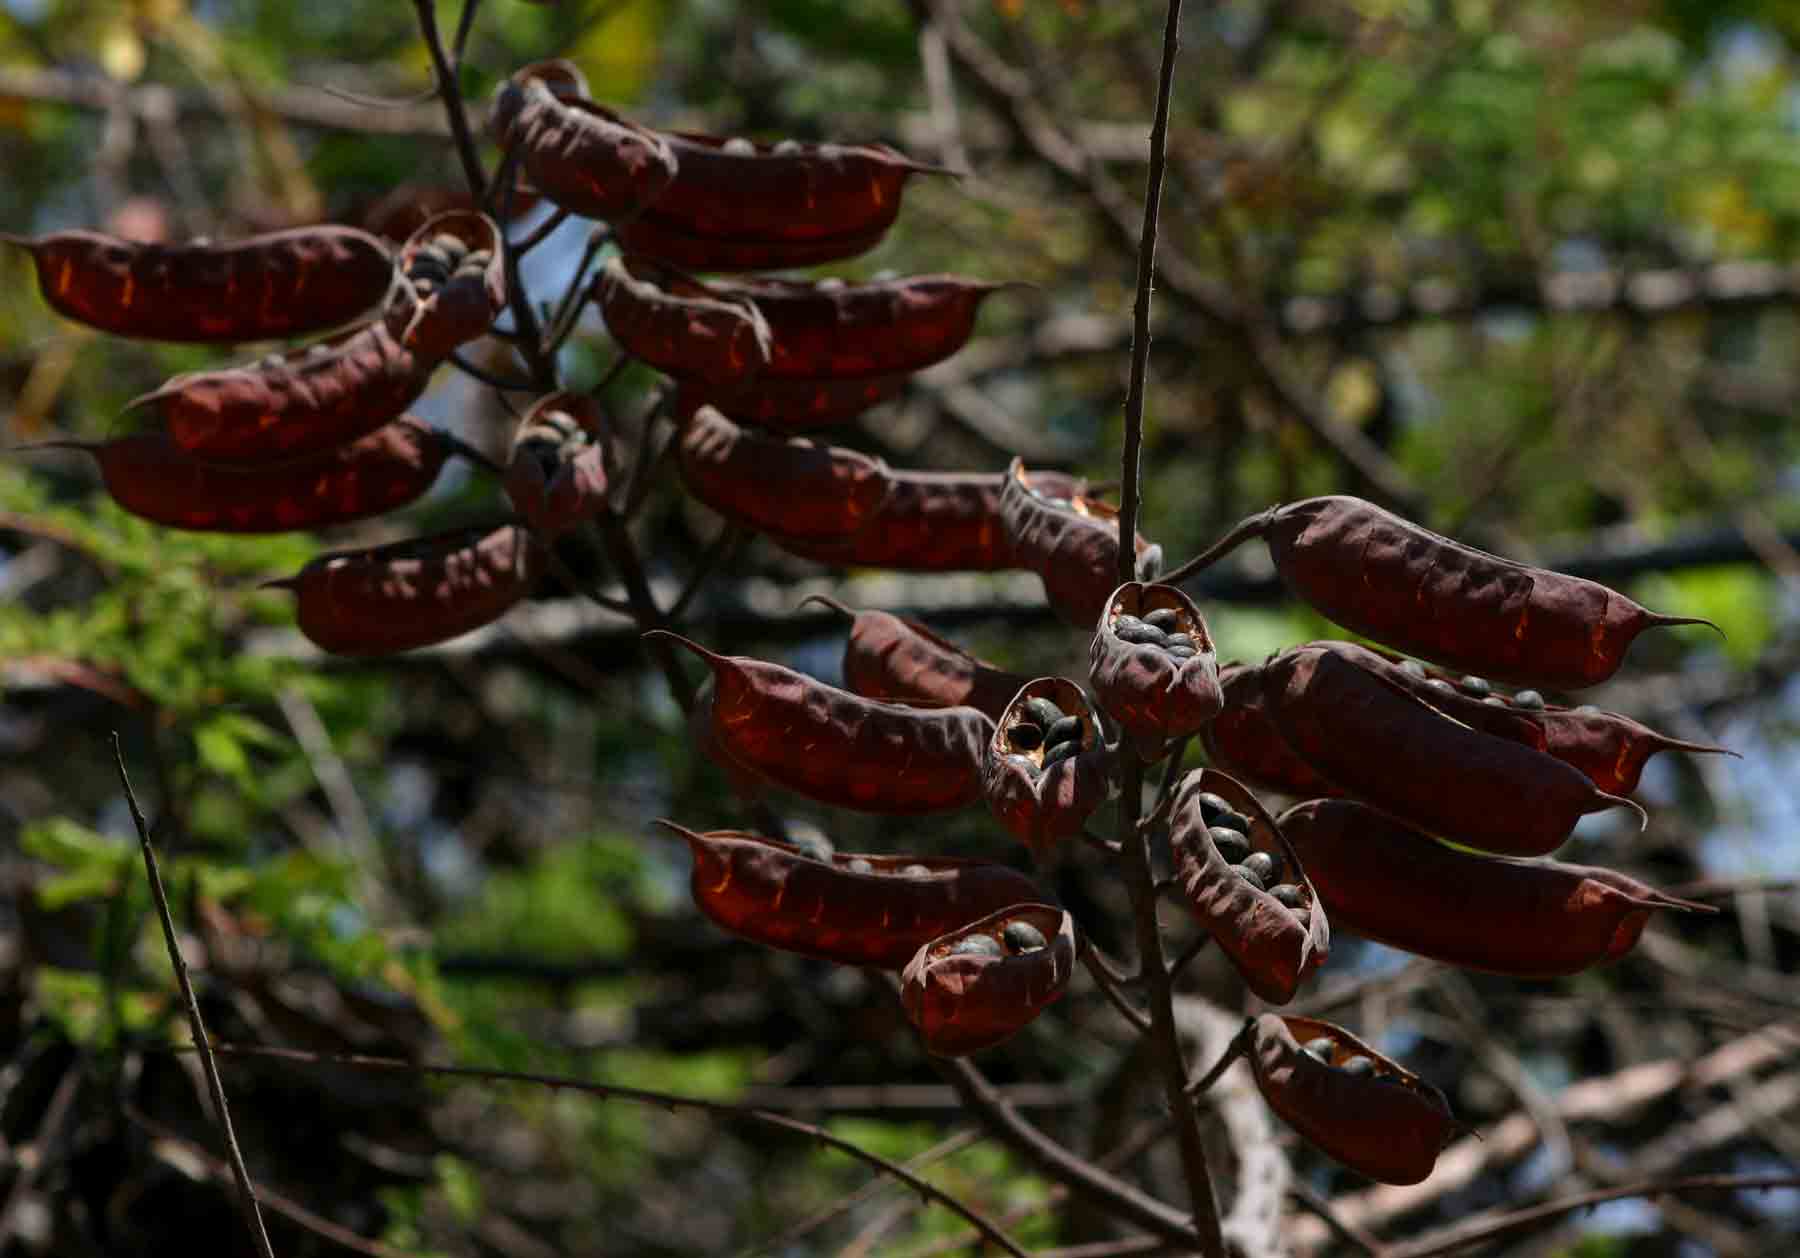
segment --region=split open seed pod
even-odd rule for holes
[[[1214,646],[1200,611],[1186,594],[1174,586],[1128,582],[1112,591],[1089,645],[1090,679],[1103,707],[1120,725],[1145,761],[1161,760],[1170,741],[1198,733],[1223,707]],[[1169,624],[1165,633],[1157,622]]]
[[[1219,675],[1224,708],[1201,730],[1200,739],[1210,762],[1221,770],[1261,787],[1302,799],[1338,796],[1342,793],[1314,769],[1290,747],[1271,718],[1263,701],[1261,668],[1234,662],[1222,668]]]
[[[1000,511],[1002,526],[1014,552],[1014,563],[1039,575],[1049,604],[1067,623],[1085,629],[1096,623],[1118,581],[1119,526],[1116,509],[1079,490],[1070,498],[1056,497],[1035,486],[1017,457],[1010,466],[1001,492]],[[1136,536],[1134,572],[1138,580],[1151,580],[1161,570],[1162,548]]]
[[[540,398],[526,414],[516,432],[504,480],[505,490],[516,508],[541,537],[551,538],[608,508],[604,416],[597,401],[584,394],[562,391]]]
[[[1459,1129],[1441,1092],[1342,1028],[1321,1020],[1266,1014],[1256,1020],[1251,1062],[1256,1082],[1269,1106],[1303,1137],[1341,1164],[1380,1182],[1399,1185],[1419,1183],[1431,1173],[1440,1152]],[[1366,1059],[1367,1066],[1351,1066],[1358,1059]],[[1317,1057],[1306,1045],[1316,1045]]]
[[[485,334],[506,303],[503,235],[493,219],[473,211],[451,210],[432,217],[413,233],[400,251],[399,266],[402,283],[387,318],[403,346],[431,360],[444,358],[461,345]]]
[[[1014,835],[1026,843],[1040,862],[1052,859],[1058,841],[1079,834],[1089,815],[1118,789],[1113,776],[1113,754],[1106,745],[1091,703],[1074,682],[1047,676],[1026,683],[1008,705],[987,744],[982,769],[983,790],[991,811]]]
[[[915,954],[902,973],[902,997],[906,1012],[930,1052],[940,1056],[964,1056],[998,1044],[1012,1036],[1064,993],[1077,959],[1079,946],[1072,917],[1063,910],[1044,904],[1022,903],[1001,910],[927,943]]]
[[[1293,998],[1302,980],[1325,961],[1330,949],[1330,931],[1325,911],[1303,869],[1297,853],[1262,804],[1236,780],[1214,769],[1191,771],[1180,783],[1173,806],[1171,840],[1179,883],[1198,921],[1225,951],[1253,993],[1269,1003],[1284,1004]],[[1244,855],[1234,862],[1219,847],[1224,838],[1211,833],[1215,827],[1242,834]],[[1226,826],[1219,826],[1220,812],[1205,796],[1215,796],[1231,809]],[[1232,813],[1246,824],[1240,832],[1228,820]]]

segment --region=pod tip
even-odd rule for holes
[[[797,604],[797,608],[802,608],[812,603],[816,603],[849,619],[854,620],[857,614],[854,610],[835,598],[825,594],[815,593],[806,596]]]
[[[1649,626],[1654,627],[1670,627],[1688,625],[1703,625],[1713,630],[1723,639],[1728,640],[1728,636],[1723,629],[1714,622],[1704,617],[1689,617],[1665,615],[1652,613],[1649,618]]]

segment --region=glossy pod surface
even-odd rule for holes
[[[847,689],[871,699],[942,706],[969,705],[997,722],[1028,678],[996,668],[976,658],[917,621],[876,610],[854,610],[815,596],[854,620],[842,661]]]
[[[733,522],[786,539],[830,541],[860,532],[876,516],[892,489],[892,475],[880,460],[851,450],[783,440],[747,432],[711,406],[701,406],[683,422],[676,453],[684,486],[696,499]]]
[[[1026,682],[1005,710],[987,743],[982,771],[983,788],[991,812],[1016,837],[1028,845],[1039,860],[1049,860],[1060,841],[1080,833],[1089,815],[1114,793],[1113,761],[1092,706],[1077,685],[1062,678],[1046,677]],[[1034,700],[1049,700],[1060,718],[1079,721],[1078,750],[1059,759],[1057,749],[1048,745],[1045,727],[1034,719],[1031,709]]]
[[[371,234],[347,226],[323,225],[271,233],[223,243],[141,244],[89,231],[59,232],[33,240],[5,237],[31,251],[45,301],[66,317],[114,335],[180,342],[225,343],[276,339],[328,330],[352,321],[386,297],[394,272],[388,246]]]
[[[553,537],[608,510],[608,479],[605,461],[605,419],[598,402],[586,395],[562,390],[539,399],[523,418],[515,435],[504,478],[507,495],[528,523],[543,537]]]
[[[1201,730],[1200,739],[1209,759],[1217,768],[1265,788],[1300,798],[1335,796],[1342,793],[1290,748],[1269,716],[1263,701],[1261,669],[1256,666],[1233,663],[1220,670],[1220,682],[1223,706],[1219,714]]]
[[[1103,707],[1121,725],[1141,756],[1152,763],[1162,757],[1169,741],[1197,733],[1218,715],[1223,706],[1213,642],[1199,610],[1183,592],[1172,586],[1128,582],[1115,589],[1107,601],[1089,645],[1089,679]],[[1185,658],[1154,642],[1128,642],[1119,636],[1118,627],[1149,615],[1172,621],[1174,631],[1193,648]]]
[[[1488,857],[1449,848],[1355,802],[1317,800],[1284,812],[1278,824],[1302,859],[1335,924],[1388,945],[1468,969],[1528,978],[1558,978],[1619,959],[1634,946],[1651,914],[1658,909],[1712,910],[1663,894],[1623,874],[1582,865]]]
[[[987,916],[921,947],[902,972],[902,1004],[929,1052],[941,1056],[963,1056],[1003,1043],[1063,995],[1079,954],[1072,916],[1045,904],[1020,903]],[[1006,929],[1015,923],[1029,923],[1044,945],[1023,953],[1008,946]],[[967,941],[979,936],[993,942],[984,952],[968,950]]]
[[[620,255],[608,260],[600,279],[597,296],[609,331],[629,354],[678,379],[694,378],[712,387],[738,389],[759,375],[770,360],[771,331],[759,311],[749,301],[714,297],[706,288],[645,258]]]
[[[1065,622],[1086,630],[1098,621],[1109,595],[1118,583],[1118,524],[1116,512],[1105,504],[1079,493],[1061,502],[1025,473],[1021,460],[1014,458],[1004,482],[1000,508],[1002,526],[1018,565],[1039,575],[1049,603]],[[1135,572],[1138,580],[1152,580],[1161,566],[1161,548],[1136,537]]]
[[[826,860],[811,858],[792,845],[740,831],[694,832],[665,821],[660,823],[686,840],[693,854],[692,893],[697,906],[724,929],[761,944],[847,965],[900,969],[927,943],[1010,905],[1036,900],[1039,893],[1032,879],[1002,864],[943,857],[832,853]]]

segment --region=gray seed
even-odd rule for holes
[[[282,355],[278,354],[271,354],[262,359],[260,365],[266,368],[276,368],[281,367],[284,363],[284,359]]]
[[[466,242],[456,235],[448,233],[440,233],[429,242],[428,248],[433,248],[453,259],[460,258],[468,252],[468,246]]]
[[[1185,647],[1197,650],[1198,644],[1191,635],[1184,633],[1171,633],[1166,636],[1165,645],[1169,648]]]
[[[1084,732],[1083,720],[1077,715],[1067,715],[1048,728],[1045,735],[1045,744],[1052,747],[1071,741],[1081,742]]]
[[[1400,666],[1402,670],[1412,676],[1422,678],[1427,674],[1423,664],[1415,660],[1403,660]]]
[[[318,343],[307,347],[306,356],[310,358],[318,358],[326,356],[333,352],[334,347],[328,344]]]
[[[1254,871],[1266,886],[1274,882],[1282,870],[1282,861],[1272,853],[1260,850],[1251,853],[1242,863],[1244,868]]]
[[[721,151],[728,154],[739,156],[755,155],[756,150],[755,144],[748,139],[740,137],[734,137],[725,141],[721,147]]]
[[[1338,1068],[1349,1074],[1355,1076],[1373,1076],[1376,1072],[1376,1066],[1373,1060],[1366,1056],[1358,1055],[1350,1058]]]
[[[1167,645],[1167,637],[1162,631],[1144,622],[1138,622],[1121,628],[1118,622],[1114,622],[1114,633],[1119,639],[1128,643],[1161,647]]]
[[[463,265],[483,270],[492,261],[493,253],[484,249],[471,251],[465,258]]]
[[[874,872],[872,864],[868,860],[859,857],[849,861],[847,867],[850,872],[860,874],[870,874]]]
[[[1029,756],[1013,754],[1005,757],[1005,763],[1024,772],[1029,776],[1034,778],[1040,775],[1041,769],[1037,762]]]
[[[1045,769],[1064,760],[1075,758],[1082,750],[1080,742],[1072,740],[1053,746],[1045,753],[1043,763]]]
[[[1207,830],[1207,836],[1221,856],[1229,864],[1236,865],[1241,863],[1251,852],[1249,841],[1243,834],[1233,829],[1220,826],[1213,826]]]
[[[923,864],[908,864],[899,871],[902,877],[921,878],[931,876],[931,870]]]
[[[1236,874],[1243,880],[1259,890],[1266,890],[1266,885],[1262,877],[1253,869],[1246,864],[1235,867]]]
[[[1596,704],[1582,704],[1573,709],[1577,713],[1590,715],[1599,714],[1601,711]]]
[[[1425,683],[1427,687],[1446,693],[1452,694],[1456,693],[1455,687],[1443,679],[1439,678],[1429,678]]]
[[[891,282],[899,278],[899,272],[892,269],[881,269],[869,278],[871,283],[886,283]]]
[[[783,156],[796,155],[803,151],[804,146],[801,142],[791,139],[785,139],[776,143],[771,150],[774,154]]]
[[[1203,820],[1209,825],[1217,824],[1217,816],[1234,812],[1231,805],[1217,794],[1210,792],[1203,792],[1195,798],[1201,810]]]
[[[1516,692],[1513,698],[1513,703],[1519,707],[1532,710],[1542,710],[1545,706],[1545,701],[1540,692],[1530,689]],[[1592,705],[1585,705],[1576,711],[1581,711],[1587,708],[1597,711]]]
[[[1282,884],[1270,889],[1271,896],[1286,907],[1296,910],[1305,907],[1304,894],[1298,886],[1293,884]]]
[[[1062,710],[1051,700],[1039,697],[1030,699],[1023,705],[1022,714],[1024,718],[1046,729],[1050,728],[1064,717]]]
[[[1043,729],[1033,724],[1021,723],[1011,727],[1008,733],[1010,744],[1015,750],[1030,751],[1039,748],[1045,742]]]
[[[1213,819],[1210,824],[1234,830],[1244,835],[1248,835],[1250,827],[1249,819],[1228,807]]]
[[[1486,705],[1502,707],[1509,706],[1503,697],[1490,694],[1482,699],[1482,703]]]
[[[834,850],[829,840],[820,835],[809,835],[796,839],[796,845],[801,855],[813,860],[830,864]]]
[[[846,287],[845,281],[838,277],[829,277],[817,280],[814,286],[817,292],[840,292]]]
[[[1150,612],[1143,617],[1144,622],[1166,633],[1173,633],[1178,629],[1180,618],[1180,611],[1175,608],[1161,608]]]
[[[1005,955],[1000,943],[987,934],[977,934],[964,937],[956,942],[950,950],[951,955],[961,955],[999,957]]]
[[[1463,677],[1460,684],[1464,690],[1479,695],[1487,695],[1491,690],[1491,685],[1487,680],[1472,675]]]
[[[1329,1037],[1318,1037],[1307,1042],[1302,1048],[1305,1052],[1325,1064],[1329,1064],[1335,1049],[1335,1042]]]
[[[1003,940],[1009,950],[1015,953],[1027,953],[1043,949],[1046,945],[1044,934],[1034,925],[1027,921],[1014,921],[1007,924],[1003,931]]]
[[[1175,646],[1166,649],[1169,657],[1179,662],[1184,663],[1188,660],[1195,658],[1199,652],[1195,647],[1185,647]]]

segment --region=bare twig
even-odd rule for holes
[[[487,196],[486,176],[470,130],[455,68],[450,63],[438,28],[434,0],[413,0],[422,37],[431,57],[446,115],[471,193],[479,203]],[[472,4],[466,14],[472,17]]]
[[[261,1215],[255,1187],[251,1180],[235,1136],[223,1086],[209,1042],[160,875],[148,824],[131,787],[124,760],[121,741],[116,730],[112,736],[116,767],[140,844],[155,907],[163,930],[166,946],[183,1000],[191,1035],[205,1074],[215,1113],[245,1217],[262,1258],[275,1258]]]
[[[1101,955],[1098,949],[1091,945],[1082,952],[1082,959],[1101,992],[1126,1021],[1141,1033],[1148,1033],[1151,1026],[1149,1016],[1131,1004],[1123,991],[1124,979]]]

